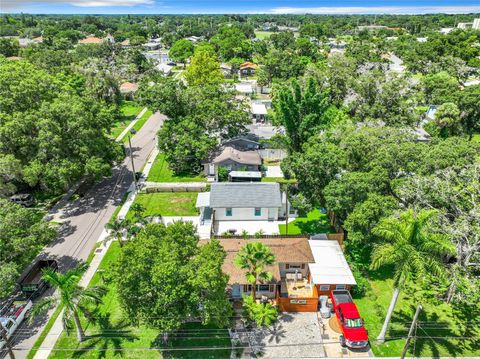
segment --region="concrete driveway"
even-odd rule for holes
[[[321,329],[317,317],[317,313],[281,313],[277,322],[271,329],[262,330],[257,332],[257,339],[262,358],[323,358],[325,355],[321,334]]]

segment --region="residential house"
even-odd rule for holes
[[[156,64],[156,68],[165,75],[170,75],[174,66],[170,65],[166,63],[161,63],[157,65]]]
[[[263,238],[249,240],[261,242],[270,248],[275,257],[275,263],[265,269],[272,274],[272,280],[268,282],[261,282],[257,284],[256,298],[262,300],[269,300],[278,306],[280,311],[295,312],[316,312],[318,308],[318,299],[320,295],[326,294],[335,289],[350,289],[356,282],[345,258],[338,242],[334,240],[309,240],[305,237]],[[237,267],[234,263],[238,253],[247,242],[247,240],[229,238],[219,240],[226,253],[226,257],[222,268],[223,272],[229,275],[228,290],[229,295],[232,300],[241,300],[243,295],[251,295],[252,285],[247,282],[245,276],[246,271]]]
[[[225,78],[230,78],[233,72],[232,66],[226,63],[221,63],[220,65],[220,69]]]
[[[211,184],[210,192],[199,193],[196,206],[200,211],[200,217],[205,211],[213,213],[214,221],[277,221],[282,218],[285,218],[287,205],[285,196],[281,192],[279,184],[275,182],[247,183],[223,182],[219,183],[217,182]],[[295,216],[295,213],[289,205],[289,216]]]
[[[102,44],[104,41],[104,39],[96,37],[97,36],[90,35],[83,39],[78,41],[78,44]]]
[[[150,41],[144,44],[143,43],[143,47],[148,51],[152,51],[160,49],[162,46],[163,45],[159,42]]]
[[[128,39],[126,39],[124,40],[119,44],[123,47],[121,48],[129,48],[130,46],[130,40]]]
[[[204,172],[207,177],[215,177],[218,181],[218,167],[225,167],[230,171],[240,170],[253,171],[259,171],[259,167],[262,163],[261,158],[257,151],[240,151],[230,146],[225,146],[213,153],[209,159],[203,163],[204,168]]]
[[[240,70],[239,70],[242,75],[251,75],[255,74],[256,71],[258,67],[259,66],[251,62],[245,62],[240,65]]]
[[[248,135],[240,136],[222,142],[223,147],[224,146],[228,146],[232,147],[237,150],[242,151],[257,150],[261,148],[261,144],[258,141],[258,137],[255,136],[250,134],[246,134]]]
[[[234,86],[236,91],[243,95],[250,95],[254,93],[255,92],[254,90],[253,83],[249,82],[241,82],[239,83],[235,83]]]
[[[130,82],[125,82],[121,84],[119,88],[120,92],[126,97],[124,98],[133,99],[135,93],[138,89],[139,88],[138,84]]]

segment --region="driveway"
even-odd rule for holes
[[[317,317],[317,313],[281,313],[278,320],[273,328],[262,330],[257,332],[257,339],[262,358],[323,358],[325,355],[321,334],[321,329]]]
[[[266,166],[267,170],[266,171],[266,177],[279,178],[283,178],[284,176],[280,166]]]

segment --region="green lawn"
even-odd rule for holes
[[[211,327],[203,326],[198,323],[190,323],[181,328],[183,334],[188,330],[192,334],[187,336],[179,333],[171,335],[168,345],[160,344],[158,340],[160,334],[157,330],[143,326],[134,326],[129,322],[121,308],[117,298],[117,292],[115,284],[108,277],[108,272],[118,257],[121,250],[118,242],[114,242],[110,247],[97,272],[92,279],[91,285],[103,284],[107,286],[108,292],[104,298],[102,304],[95,308],[94,315],[96,319],[94,323],[88,322],[82,317],[82,321],[88,338],[82,345],[77,342],[74,331],[69,334],[63,333],[56,345],[52,357],[57,358],[119,358],[119,357],[144,359],[157,358],[229,358],[231,350],[212,350],[207,352],[195,350],[179,350],[163,351],[163,348],[177,348],[214,347],[227,348],[231,346],[227,330]],[[106,282],[101,278],[105,276]]]
[[[145,217],[152,216],[194,216],[198,214],[195,204],[198,193],[194,192],[156,192],[158,193],[138,194],[135,199],[134,203],[140,203],[145,208],[144,215]],[[127,215],[129,219],[133,214],[130,210]]]
[[[256,38],[263,40],[267,39],[275,32],[267,31],[255,31],[255,34]]]
[[[400,296],[396,306],[387,337],[393,338],[406,336],[417,305],[421,303],[423,307],[418,324],[422,329],[417,329],[417,336],[425,337],[415,342],[415,356],[427,357],[450,356],[456,357],[461,356],[474,356],[480,354],[480,324],[471,316],[444,302],[428,296],[428,292],[423,290],[419,285],[405,290]],[[354,298],[369,333],[373,351],[376,356],[390,356],[395,357],[400,355],[406,340],[400,339],[389,340],[380,345],[375,343],[375,339],[379,333],[390,302],[393,289],[392,280],[386,273],[391,272],[387,269],[379,275],[372,274],[370,281],[371,287],[363,298]],[[439,337],[476,337],[476,344],[473,340],[443,339],[436,339]],[[410,355],[413,355],[413,341],[410,347]],[[471,322],[476,321],[476,328]]]
[[[165,159],[164,154],[160,153],[156,158],[150,171],[147,180],[154,182],[203,182],[206,180],[204,176],[193,176],[188,174],[182,175],[175,175],[173,171],[169,168],[168,163]]]
[[[288,183],[294,183],[297,181],[294,179],[286,179],[282,177],[262,177],[262,182],[271,182]]]
[[[142,107],[137,105],[131,101],[126,101],[122,103],[120,110],[123,116],[115,122],[112,127],[110,136],[115,139],[116,139],[129,124],[141,111]]]
[[[289,223],[288,230],[288,234],[309,234],[328,233],[332,233],[333,229],[331,228],[328,216],[325,214],[319,213],[321,212],[317,209],[311,211],[305,216],[296,218],[294,221]],[[279,228],[280,234],[286,234],[286,224],[279,224]]]
[[[480,134],[478,133],[476,134],[474,134],[472,138],[473,141],[478,142],[480,143]]]

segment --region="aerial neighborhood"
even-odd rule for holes
[[[209,10],[191,10],[184,2],[159,8],[158,1],[133,2],[51,2],[9,3],[0,15],[0,358],[240,358],[479,357],[480,349],[480,6],[411,7],[353,8],[352,13],[330,4],[327,8],[246,8],[235,15],[211,14]]]

